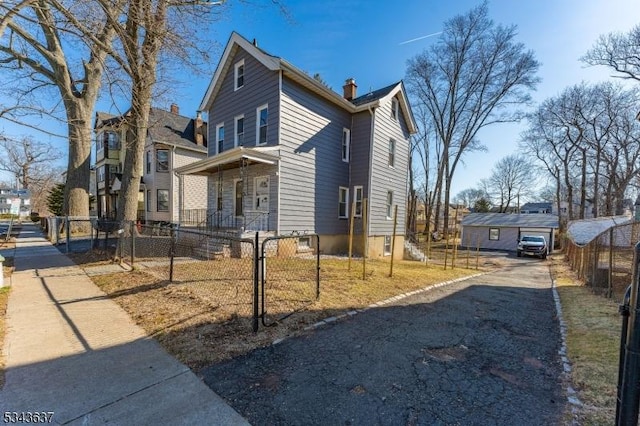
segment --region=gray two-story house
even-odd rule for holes
[[[354,79],[347,79],[342,96],[281,58],[271,55],[234,32],[225,49],[200,107],[208,115],[209,131],[208,158],[177,169],[178,175],[208,175],[208,198],[209,220],[214,227],[266,231],[280,235],[319,233],[321,250],[326,253],[346,253],[348,246],[349,220],[353,215],[355,232],[360,235],[353,244],[362,253],[363,216],[367,218],[368,256],[391,255],[394,207],[398,207],[395,257],[402,257],[404,236],[410,135],[416,131],[415,123],[402,81],[358,96]]]

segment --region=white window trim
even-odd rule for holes
[[[391,107],[391,116],[394,120],[398,121],[399,119],[399,103],[398,99],[394,97],[391,101],[392,102]]]
[[[238,134],[238,121],[242,119],[243,121],[243,131],[242,136],[243,134],[243,139],[244,141],[244,136],[246,132],[246,123],[244,123],[244,114],[234,117],[234,147],[237,147],[241,145],[239,145]]]
[[[341,154],[342,160],[343,162],[348,163],[350,159],[350,129],[344,128],[343,129],[341,143]],[[346,140],[346,157],[345,157],[343,149],[345,140]],[[346,139],[345,137],[346,134]]]
[[[268,104],[265,104],[260,106],[256,109],[256,146],[266,145],[268,141],[268,140],[263,143],[260,143],[260,112],[266,109],[267,111],[267,122],[266,127],[268,133]]]
[[[239,61],[234,65],[234,91],[236,91],[244,87],[244,80],[246,68],[244,68],[244,63],[245,65],[244,59]],[[238,70],[241,68],[239,67],[243,67],[243,75],[242,73],[243,79],[243,84],[240,86],[237,85],[238,81]]]
[[[392,220],[393,210],[393,201],[394,195],[393,191],[387,191],[386,202],[385,200],[386,212],[386,219],[388,220]],[[391,194],[391,201],[389,204],[389,194]]]
[[[219,145],[219,131],[221,128],[224,129],[224,122],[223,122],[216,125],[215,132],[216,132],[215,135],[216,142],[215,147],[215,152],[216,154],[220,154]],[[226,137],[226,132],[225,134],[225,139]],[[224,144],[224,140],[223,138],[223,142]]]
[[[345,193],[345,215],[343,216],[340,215],[340,210],[339,208],[338,214],[338,218],[341,219],[347,219],[349,216],[349,188],[347,187],[340,186],[339,188],[339,192],[338,201],[340,207],[341,199],[341,195],[344,189]]]
[[[364,195],[363,191],[363,187],[364,186],[360,185],[358,186],[354,186],[354,201],[356,204],[356,208],[354,212],[354,217],[362,217],[363,199],[363,195]],[[360,204],[360,213],[357,213],[358,211],[357,207],[358,201]],[[360,190],[360,200],[358,200],[358,190]]]

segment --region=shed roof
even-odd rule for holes
[[[559,228],[559,219],[557,215],[547,214],[517,214],[495,213],[471,213],[463,218],[462,222],[462,226],[481,226],[504,227],[520,227],[543,228]]]
[[[569,222],[567,229],[567,236],[578,245],[585,245],[602,233],[615,226],[630,223],[634,219],[630,216],[608,216],[589,219],[576,220]]]

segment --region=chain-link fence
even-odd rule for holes
[[[566,244],[566,256],[572,268],[583,281],[596,292],[611,298],[621,299],[628,285],[632,282],[633,268],[634,246],[640,239],[640,223],[633,222],[615,226],[601,233],[586,244],[580,245],[568,238]]]
[[[86,217],[53,217],[41,218],[41,224],[48,238],[53,244],[65,247],[61,249],[67,253],[84,253],[95,250],[99,250],[115,254],[118,244],[119,237],[118,230],[121,229],[120,223],[115,221],[100,219],[94,216]]]
[[[260,272],[261,280],[261,315],[263,325],[267,326],[272,325],[299,311],[303,310],[319,298],[319,239],[317,235],[313,235],[286,236],[266,238],[261,244],[261,261],[262,267]]]
[[[120,245],[120,255],[122,260],[139,270],[156,277],[160,281],[170,282],[175,291],[183,292],[186,297],[197,299],[218,312],[220,318],[249,320],[255,317],[254,299],[255,243],[252,239],[244,239],[228,235],[203,232],[192,229],[182,229],[176,226],[166,226],[133,224],[129,223],[123,229]]]

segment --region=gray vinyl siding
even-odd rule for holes
[[[280,232],[305,231],[323,234],[346,234],[348,230],[348,220],[338,218],[338,191],[340,186],[349,187],[349,163],[343,162],[341,155],[341,145],[343,128],[352,129],[351,114],[337,107],[303,88],[287,78],[283,76],[281,100],[281,131],[280,140],[281,150],[280,203],[281,213]],[[351,187],[348,200],[352,200]]]
[[[372,116],[370,111],[354,114],[352,121],[353,122],[351,136],[352,140],[351,142],[350,185],[351,203],[353,202],[354,190],[355,186],[363,186],[363,198],[369,198],[369,182],[371,146],[371,130]],[[361,234],[361,219],[356,218],[354,229],[354,233]]]
[[[235,54],[230,60],[230,65],[223,79],[220,89],[208,113],[208,156],[216,155],[216,128],[219,124],[224,123],[225,130],[224,151],[234,148],[235,117],[244,114],[244,146],[249,147],[256,146],[256,108],[268,103],[268,118],[267,145],[278,145],[278,124],[277,120],[279,113],[278,97],[279,93],[279,72],[270,71],[252,56],[239,47]],[[239,60],[244,60],[244,86],[238,90],[234,92],[234,66]]]
[[[387,192],[393,190],[393,204],[398,206],[398,213],[397,234],[404,235],[408,184],[408,164],[410,136],[406,124],[405,118],[400,110],[398,121],[391,118],[391,99],[381,105],[375,112],[375,118],[374,141],[371,177],[370,204],[370,227],[369,231],[371,235],[390,235],[393,230],[393,220],[386,217]],[[396,142],[394,167],[388,166],[389,141],[392,137]]]
[[[277,195],[277,190],[279,182],[279,177],[277,173],[277,166],[257,164],[247,167],[245,177],[247,181],[245,188],[246,193],[243,204],[245,211],[249,211],[254,210],[254,202],[253,198],[255,181],[255,177],[269,176],[269,230],[275,231],[277,228],[278,212]],[[223,171],[220,175],[216,173],[208,177],[208,194],[207,198],[209,213],[217,211],[217,185],[222,182],[222,218],[234,216],[235,181],[241,177],[240,168]]]
[[[463,232],[461,238],[461,244],[464,248],[468,245],[473,248],[477,248],[479,243],[481,249],[508,251],[515,251],[517,247],[517,243],[519,228],[515,227],[481,226],[463,226]],[[499,229],[499,240],[489,240],[489,231],[494,228]]]

